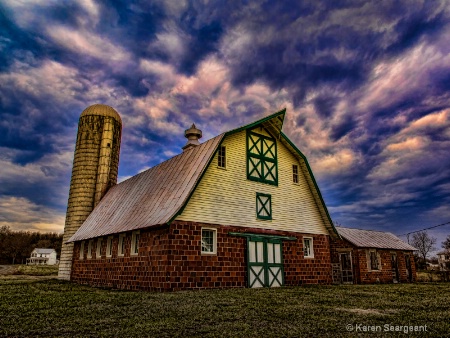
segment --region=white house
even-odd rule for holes
[[[450,271],[450,252],[446,252],[444,251],[437,254],[440,271]]]
[[[30,264],[54,265],[58,263],[56,251],[53,249],[41,248],[37,248],[32,251],[31,256],[30,258],[27,258],[27,265]]]

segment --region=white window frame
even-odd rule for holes
[[[84,259],[84,255],[85,241],[82,241],[80,244],[80,246],[79,259],[82,260]]]
[[[216,228],[202,227],[201,230],[201,235],[200,250],[202,255],[216,255],[217,253],[217,230]],[[206,231],[211,231],[213,234],[213,251],[203,251],[204,246],[203,245],[203,233],[204,229]]]
[[[119,257],[123,257],[125,254],[125,239],[126,235],[125,234],[121,234],[119,235],[118,246],[118,255]]]
[[[130,255],[132,255],[134,256],[139,254],[139,245],[140,235],[140,231],[138,230],[139,231],[134,231],[132,232],[131,247]]]
[[[101,251],[102,237],[101,237],[97,239],[96,250],[96,259],[100,259],[101,257]]]
[[[304,258],[314,258],[314,252],[313,237],[303,237],[303,250]],[[310,245],[309,246],[310,249],[308,254],[306,251],[306,247],[307,249],[306,242],[307,241],[309,241]]]
[[[217,167],[221,169],[226,169],[227,167],[227,147],[223,145],[221,145],[218,150],[217,153],[218,154],[217,161]],[[220,152],[221,148],[224,148],[224,166],[220,166]]]
[[[90,259],[92,258],[92,254],[93,244],[94,240],[89,240],[88,245],[88,247],[87,258]]]
[[[112,250],[113,240],[113,236],[109,236],[107,239],[106,254],[105,252],[106,257],[112,257]]]

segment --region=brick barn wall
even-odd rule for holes
[[[409,255],[409,259],[411,263],[412,277],[412,281],[416,281],[416,273],[415,264],[412,252],[405,252],[400,250],[376,249],[376,251],[379,256],[381,265],[381,269],[377,271],[368,271],[366,248],[358,248],[344,240],[333,240],[331,244],[331,257],[332,263],[339,263],[339,253],[347,249],[352,249],[352,260],[354,276],[354,282],[358,284],[383,283],[393,283],[393,278],[391,258],[391,253],[396,253],[399,273],[399,282],[408,282],[406,266],[406,256]]]
[[[91,259],[87,259],[88,241],[85,242],[84,259],[79,260],[80,241],[75,244],[71,280],[79,283],[92,285],[134,290],[171,291],[190,289],[247,287],[247,238],[227,235],[231,232],[242,232],[297,237],[296,241],[283,241],[283,249],[285,285],[318,284],[331,284],[331,273],[329,236],[304,234],[313,238],[314,258],[303,258],[303,234],[281,231],[266,230],[228,226],[221,226],[185,221],[175,221],[169,226],[155,230],[151,229],[141,230],[140,234],[139,255],[130,256],[131,240],[131,232],[126,235],[124,257],[117,257],[118,235],[114,235],[112,258],[105,258],[107,237],[103,237],[100,258],[95,257],[97,241],[95,238]],[[202,227],[217,228],[217,255],[201,255],[201,231]]]

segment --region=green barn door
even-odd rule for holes
[[[282,241],[275,239],[248,238],[248,286],[252,288],[261,287],[276,287],[284,285],[284,276],[282,254]]]

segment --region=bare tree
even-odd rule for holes
[[[443,247],[446,251],[450,252],[450,236],[449,234],[444,242],[442,242],[442,249]]]
[[[426,258],[429,252],[432,251],[436,250],[435,244],[436,244],[437,239],[428,235],[427,231],[423,231],[413,234],[412,241],[412,245],[417,248],[419,254],[423,260],[424,265],[426,262]]]

